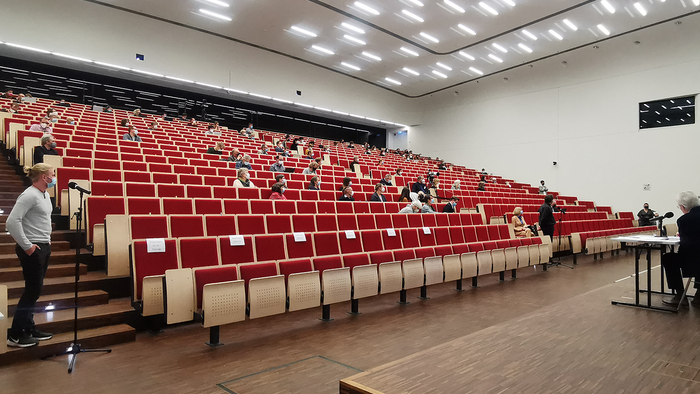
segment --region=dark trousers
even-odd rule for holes
[[[684,256],[677,253],[667,253],[662,255],[661,259],[661,263],[665,271],[667,280],[668,288],[676,291],[677,294],[682,294],[684,290],[683,277],[691,277],[696,275],[696,271],[692,261],[684,258]]]
[[[24,250],[17,245],[15,249],[22,267],[25,284],[24,291],[18,303],[11,328],[9,333],[12,337],[17,338],[25,331],[33,329],[35,325],[33,318],[36,303],[41,293],[43,283],[49,263],[49,259],[51,252],[51,246],[48,244],[36,244],[42,249],[36,249],[32,255],[28,256]]]
[[[553,240],[554,230],[554,226],[544,225],[540,225],[543,235],[548,235],[550,238],[550,240]]]

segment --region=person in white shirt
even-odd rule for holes
[[[239,168],[237,174],[238,178],[233,182],[233,187],[237,188],[248,187],[256,187],[253,183],[253,182],[249,180],[249,170],[246,168]]]
[[[40,131],[44,133],[52,133],[52,128],[50,125],[50,119],[47,117],[43,117],[40,123],[38,124],[34,124],[30,127],[29,131]]]
[[[545,185],[545,181],[543,180],[541,180],[539,188],[539,194],[542,195],[547,195],[548,189]]]

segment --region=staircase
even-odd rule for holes
[[[135,328],[138,324],[138,315],[130,304],[129,292],[130,286],[128,277],[116,278],[107,278],[103,259],[92,256],[89,251],[82,249],[80,255],[80,275],[78,299],[78,340],[85,347],[103,347],[135,340]],[[52,236],[52,252],[41,296],[38,301],[34,319],[38,329],[55,334],[51,340],[40,342],[39,346],[24,349],[8,348],[8,352],[0,355],[0,366],[27,360],[40,358],[62,352],[73,342],[75,261],[77,240],[74,231],[66,229],[57,229],[56,222],[67,223],[65,221],[54,221]],[[0,211],[0,260],[0,284],[8,286],[8,313],[11,320],[24,288],[22,270],[15,252],[15,242],[5,230],[6,220],[17,198],[26,187],[14,168],[3,160],[0,164]]]

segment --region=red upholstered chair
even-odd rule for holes
[[[499,234],[500,235],[500,239],[508,239],[511,237],[508,225],[504,224],[500,224],[502,225],[497,225]]]
[[[468,253],[469,252],[469,248],[468,244],[456,244],[451,246],[454,254],[458,254],[460,255],[464,253]]]
[[[498,240],[501,238],[500,235],[498,225],[488,225],[487,228],[488,233],[490,241],[491,240]]]
[[[184,198],[186,194],[184,185],[170,184],[157,184],[158,197],[177,197]]]
[[[409,224],[408,219],[409,215],[395,213],[397,214],[393,214],[389,215],[391,216],[393,228],[399,229],[402,228],[407,228],[411,227]],[[418,216],[420,215],[416,215],[414,216]]]
[[[355,253],[362,252],[363,250],[361,241],[361,237],[356,233],[354,238],[347,236],[350,235],[346,232],[339,232],[338,237],[342,254]]]
[[[423,233],[423,229],[408,228],[410,229],[402,229],[398,230],[401,236],[403,248],[408,249],[416,248],[421,246],[419,237],[419,233]],[[434,244],[434,238],[433,241]]]
[[[460,226],[462,225],[461,218],[459,213],[455,213],[447,215],[448,217],[449,225],[452,226]]]
[[[278,234],[291,233],[292,231],[291,217],[289,215],[277,214],[270,214],[265,216],[267,232],[269,234]]]
[[[471,252],[477,252],[485,250],[484,245],[483,243],[479,242],[473,242],[468,244],[470,253]]]
[[[273,262],[264,262],[262,263],[253,263],[243,264],[239,265],[240,276],[245,282],[247,288],[249,283],[251,279],[275,276],[279,274],[277,264]]]
[[[463,229],[464,239],[466,243],[477,242],[478,240],[475,226],[465,226],[461,228]]]
[[[202,185],[204,184],[202,175],[179,174],[181,175],[178,175],[179,181],[180,184],[187,185]]]
[[[168,218],[164,215],[131,215],[129,217],[131,234],[130,235],[130,239],[162,238],[170,238],[169,231]]]
[[[452,227],[452,226],[448,228],[449,236],[452,244],[460,244],[465,243],[463,230],[462,227]]]
[[[261,198],[260,194],[260,190],[261,189],[249,187],[251,188],[238,188],[238,197],[239,199],[250,200],[260,200]]]
[[[205,235],[204,228],[203,216],[199,215],[171,215],[169,218],[171,237],[175,238],[186,237],[202,237]]]
[[[393,224],[392,222],[391,215],[389,214],[385,214],[379,213],[381,214],[371,214],[375,217],[376,228],[379,229],[393,228]]]
[[[320,214],[325,213],[335,214],[335,202],[333,201],[318,201],[317,204],[318,213]]]
[[[371,264],[369,256],[367,253],[357,253],[353,254],[347,254],[342,256],[343,266],[351,269],[357,266],[369,265]]]
[[[379,230],[365,230],[355,234],[361,238],[364,252],[368,252],[379,251],[383,250],[388,249],[383,246],[382,242],[381,231]]]
[[[265,225],[264,215],[238,215],[237,220],[237,226],[239,234],[248,235],[263,234],[267,233]]]
[[[186,185],[186,194],[188,198],[212,198],[212,190],[211,186],[195,185]]]
[[[315,251],[316,256],[336,255],[340,253],[338,238],[338,232],[318,232],[313,234],[313,239]]]
[[[130,182],[151,183],[152,181],[152,176],[150,172],[144,171],[123,171],[123,178],[125,182]]]
[[[252,236],[248,235],[242,237],[244,245],[231,246],[231,241],[229,236],[218,237],[219,248],[222,264],[235,264],[253,262],[255,261],[255,256],[253,246]]]
[[[369,203],[367,202],[354,202],[353,205],[354,211],[356,214],[371,213]]]
[[[416,258],[416,257],[415,253],[413,249],[398,249],[400,250],[395,250],[393,251],[394,257],[394,261],[400,262]]]
[[[124,197],[124,192],[123,183],[119,182],[92,181],[90,185],[92,194],[90,196],[101,196]]]
[[[451,244],[451,240],[449,231],[449,227],[437,227],[432,229],[433,234],[435,239],[436,245],[447,245]],[[418,230],[421,231],[423,230]]]
[[[297,201],[297,212],[300,214],[314,214],[318,213],[318,209],[316,203],[316,201]]]
[[[193,201],[187,198],[162,198],[161,201],[164,214],[194,214]]]
[[[436,242],[434,232],[435,228],[430,228],[430,233],[428,234],[422,229],[417,229],[418,237],[420,242],[420,246],[426,247],[435,246]]]
[[[423,226],[428,227],[435,227],[437,226],[437,222],[435,214],[420,214],[422,218],[423,222]]]
[[[122,172],[119,170],[103,170],[94,169],[92,172],[92,180],[95,181],[120,182],[122,182]]]
[[[215,186],[211,189],[213,189],[213,194],[214,198],[227,199],[236,199],[238,196],[237,192],[237,188],[233,188],[224,186]]]
[[[300,258],[302,259],[286,260],[278,262],[279,270],[280,274],[285,276],[285,279],[288,279],[289,275],[297,273],[310,272],[315,270],[309,258]]]
[[[390,251],[376,251],[378,252],[373,252],[369,253],[371,263],[374,264],[378,265],[382,263],[391,262],[395,261],[394,260],[393,253]]]
[[[315,269],[321,273],[328,269],[334,269],[343,267],[341,257],[339,256],[327,256],[323,257],[317,257],[312,260]]]
[[[254,241],[256,253],[256,261],[273,261],[287,259],[284,238],[283,234],[272,234],[270,235],[254,235]]]
[[[435,256],[445,256],[453,254],[453,250],[451,246],[447,245],[442,245],[444,246],[437,246],[434,248]]]
[[[136,183],[127,182],[125,185],[126,196],[133,197],[155,197],[157,196],[155,184],[147,183]]]
[[[386,213],[384,204],[380,202],[370,202],[369,204],[370,212],[376,214],[383,213],[381,214]]]
[[[375,220],[373,214],[357,214],[356,217],[358,228],[360,230],[372,230],[377,228]]]
[[[236,219],[235,215],[207,215],[204,216],[206,232],[206,236],[222,236],[233,235],[237,234],[236,225]]]
[[[148,253],[147,240],[137,240],[132,243],[132,251],[133,289],[132,299],[136,302],[142,301],[143,297],[142,293],[144,278],[163,276],[166,270],[175,269],[179,269],[178,252],[177,244],[175,239],[165,239],[165,251],[161,253]]]
[[[481,242],[488,241],[489,239],[487,227],[486,225],[481,225],[479,226],[475,226],[475,229],[477,236],[478,241]]]
[[[460,213],[459,215],[463,226],[471,225],[473,224],[472,215],[473,214],[465,213]]]
[[[274,210],[273,201],[271,200],[250,200],[250,208],[251,214],[273,214]]]
[[[415,228],[419,228],[424,226],[423,221],[422,219],[423,215],[419,214],[407,214],[408,224],[409,222],[409,227]]]
[[[156,198],[150,198],[132,197],[126,199],[128,214],[131,215],[147,215],[145,214],[157,215],[161,214],[161,206],[160,199]]]
[[[293,215],[297,213],[295,201],[283,200],[274,200],[274,207],[275,213],[280,214],[288,214]]]
[[[335,204],[336,208],[336,212],[339,214],[353,214],[354,212],[353,205],[354,204],[343,201],[337,201]]]
[[[445,227],[449,226],[449,222],[448,215],[440,213],[436,213],[438,214],[435,214],[436,224],[439,227]]]
[[[219,257],[219,251],[216,237],[195,237],[193,238],[180,238],[178,242],[180,254],[180,263],[182,268],[193,268],[209,266],[216,266],[220,264]]]
[[[238,268],[235,266],[218,266],[216,267],[212,267],[202,268],[194,270],[194,277],[196,293],[196,305],[198,310],[202,308],[203,289],[205,285],[215,283],[234,281],[239,279],[238,272]]]
[[[347,230],[358,230],[358,228],[355,214],[338,214],[336,217],[338,226],[338,230],[342,231]]]
[[[420,258],[422,259],[428,257],[432,257],[436,255],[435,248],[431,247],[423,247],[415,249],[415,252],[416,258]]]
[[[338,227],[335,214],[319,214],[315,216],[315,219],[317,231],[337,231]]]
[[[221,199],[203,198],[195,198],[194,201],[195,213],[199,215],[214,214],[222,214],[224,211],[222,207]]]
[[[286,247],[288,258],[292,259],[310,257],[314,257],[314,251],[312,233],[304,233],[304,240],[302,240],[300,236],[298,240],[296,234],[285,234]]]
[[[227,214],[250,214],[249,201],[245,200],[233,200],[228,199],[224,200],[223,199],[224,211]]]
[[[298,214],[292,216],[292,220],[293,226],[295,232],[316,232],[316,228],[314,215],[308,214]]]
[[[398,229],[394,229],[394,235],[390,236],[388,229],[376,230],[381,233],[381,238],[384,245],[384,249],[388,250],[392,250],[401,249],[404,247],[401,238],[401,233]],[[374,250],[380,250],[379,248]]]

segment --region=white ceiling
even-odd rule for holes
[[[121,0],[86,0],[94,3],[114,7],[214,34],[276,52],[357,78],[388,89],[407,97],[419,97],[461,84],[484,76],[530,63],[560,53],[696,12],[700,12],[700,0],[606,0],[616,11],[607,11],[601,0],[364,0],[360,2],[375,9],[379,16],[364,10],[353,0],[169,0],[166,8],[163,1]],[[218,13],[232,19],[227,21],[204,15],[200,10]],[[479,3],[485,3],[498,12],[497,16],[488,13]],[[302,28],[316,35],[311,37],[295,30],[291,26]],[[406,15],[405,10],[425,20],[419,22]],[[363,34],[346,27],[344,23],[364,30]],[[577,27],[575,31],[564,23],[565,18]],[[460,24],[474,31],[474,36],[460,28]],[[638,4],[648,13],[644,17],[634,3]],[[605,35],[597,25],[603,25],[611,34]],[[363,52],[380,57],[381,62],[366,56]],[[460,12],[451,7],[448,1],[466,11]],[[402,51],[402,47],[415,52],[418,57]],[[437,44],[420,33],[426,34],[439,40]],[[333,54],[324,53],[313,46],[330,50]],[[523,33],[523,28],[533,34],[536,40]],[[506,52],[496,48],[493,44],[500,45]],[[553,32],[561,36],[561,40],[554,37]],[[352,38],[364,41],[364,46]]]

